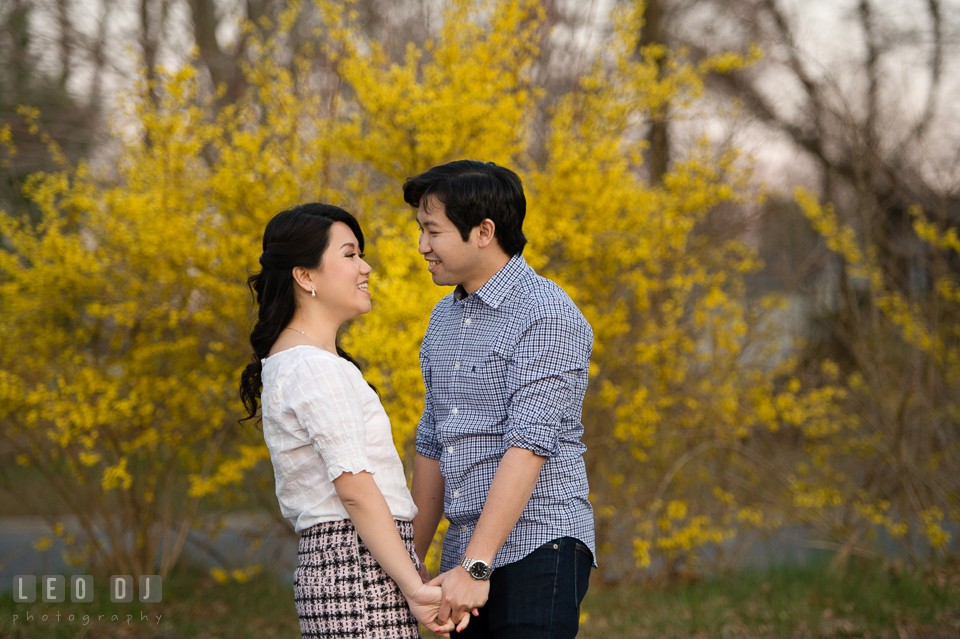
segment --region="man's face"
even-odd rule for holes
[[[452,286],[461,285],[471,291],[470,284],[476,277],[479,270],[479,250],[476,244],[477,228],[472,230],[468,241],[463,241],[457,228],[447,217],[444,204],[432,196],[428,196],[421,201],[417,216],[417,220],[420,231],[418,251],[425,257],[434,283],[441,286]]]

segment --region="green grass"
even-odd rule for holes
[[[960,573],[942,570],[911,574],[873,564],[865,563],[850,566],[842,576],[832,572],[826,564],[812,564],[805,566],[783,566],[768,570],[748,570],[726,578],[714,578],[695,583],[657,588],[646,587],[592,588],[582,606],[587,615],[579,636],[589,639],[612,637],[629,638],[689,638],[790,637],[796,639],[838,637],[886,638],[917,637],[960,638]]]
[[[592,585],[583,606],[584,619],[579,636],[588,639],[612,638],[703,639],[808,639],[854,637],[865,639],[954,639],[960,636],[960,568],[909,572],[867,563],[851,565],[842,577],[831,572],[825,564],[744,571],[733,576],[664,587]],[[274,577],[262,574],[247,583],[220,585],[201,570],[185,569],[165,580],[162,604],[110,604],[106,591],[106,580],[99,580],[93,604],[13,604],[11,591],[0,593],[0,638],[181,638],[259,638],[296,639],[300,637],[291,584],[282,584]],[[19,615],[16,627],[11,623],[14,614]]]
[[[131,638],[169,638],[194,637],[206,639],[231,638],[296,639],[300,637],[299,626],[293,599],[292,585],[282,583],[272,575],[261,574],[244,584],[233,582],[222,586],[201,570],[188,568],[172,574],[163,584],[163,601],[155,604],[125,603],[110,603],[106,578],[95,580],[95,600],[90,603],[41,603],[15,604],[10,590],[0,593],[0,638],[28,639]],[[14,614],[20,616],[14,627],[12,618]],[[34,620],[25,620],[28,612]],[[43,615],[48,615],[47,621],[42,620]]]

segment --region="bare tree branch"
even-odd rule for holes
[[[770,12],[778,32],[778,39],[785,44],[789,67],[805,90],[805,96],[810,106],[810,114],[812,118],[814,131],[819,131],[823,125],[824,106],[821,96],[821,88],[811,77],[806,70],[799,54],[800,50],[786,16],[782,13],[774,0],[763,0],[764,7]]]
[[[906,136],[897,149],[898,154],[909,141],[919,140],[923,138],[934,116],[943,74],[943,20],[939,0],[927,0],[927,7],[931,17],[931,30],[933,38],[933,44],[929,62],[929,68],[931,79],[931,85],[928,91],[926,103],[922,115],[911,132]]]
[[[61,89],[65,89],[70,76],[71,66],[75,44],[74,30],[71,23],[69,5],[68,0],[56,0],[55,4],[57,23],[60,31],[60,35],[58,43],[59,47],[60,74],[59,79],[59,85]]]
[[[867,111],[863,129],[866,151],[871,155],[879,153],[877,129],[879,116],[878,107],[879,70],[878,65],[880,53],[876,38],[869,0],[859,0],[858,13],[864,33],[867,52],[866,60],[864,65],[868,80],[868,84],[866,97]]]
[[[98,111],[102,100],[103,71],[106,63],[105,50],[107,43],[108,28],[109,24],[108,19],[112,12],[116,0],[103,0],[99,17],[96,37],[90,45],[90,54],[94,69],[92,74],[89,98],[91,107]]]

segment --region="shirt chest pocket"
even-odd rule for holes
[[[494,409],[500,410],[505,409],[507,394],[507,359],[495,349],[475,357],[466,357],[459,367],[457,378],[460,392],[468,403],[483,405],[487,410]]]

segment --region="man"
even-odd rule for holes
[[[594,555],[594,525],[583,456],[581,416],[593,339],[592,329],[570,298],[555,283],[538,276],[521,256],[526,240],[521,229],[526,207],[521,181],[514,172],[489,162],[459,161],[440,166],[407,180],[403,187],[405,201],[418,209],[419,249],[437,286],[456,286],[433,310],[420,355],[426,394],[424,412],[418,427],[412,493],[420,512],[413,522],[416,548],[422,562],[444,513],[450,522],[443,545],[440,576],[433,581],[443,586],[440,621],[475,613],[460,637],[574,637],[579,629],[579,606],[587,588]]]

